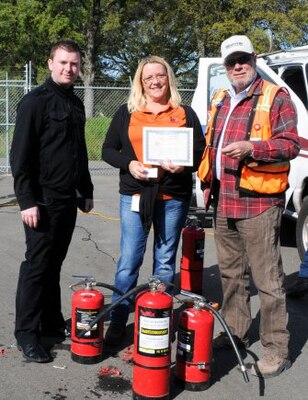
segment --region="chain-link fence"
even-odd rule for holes
[[[129,88],[121,87],[83,87],[77,86],[75,89],[76,94],[82,99],[85,105],[87,118],[86,123],[86,137],[91,173],[103,173],[104,168],[101,159],[101,150],[104,139],[112,118],[119,106],[127,101],[129,92]],[[10,173],[9,158],[9,153],[13,132],[17,104],[21,98],[30,88],[26,81],[14,81],[6,79],[0,81],[0,173]],[[191,104],[194,89],[180,89],[183,104]]]
[[[0,172],[10,172],[9,161],[9,151],[11,143],[12,134],[14,127],[15,113],[16,107],[18,102],[21,98],[26,92],[25,87],[25,81],[21,80],[10,80],[6,79],[0,81]]]

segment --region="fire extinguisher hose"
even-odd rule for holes
[[[240,353],[236,344],[229,328],[225,321],[219,312],[207,302],[205,302],[204,306],[210,310],[216,317],[219,321],[227,334],[230,340],[236,354],[240,367],[242,373],[244,378],[245,383],[249,382],[249,380],[248,373]]]
[[[121,296],[125,295],[124,294],[122,291],[111,285],[101,282],[97,282],[96,281],[95,286],[106,288],[111,290]],[[134,304],[134,302],[130,299],[127,300],[132,304]]]

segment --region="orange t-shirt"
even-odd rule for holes
[[[174,108],[169,102],[169,107],[165,110],[157,114],[155,114],[147,110],[145,105],[142,110],[132,112],[128,132],[130,141],[134,149],[136,156],[139,161],[143,163],[143,127],[147,126],[150,127],[186,127],[186,118],[185,111],[182,107]],[[172,198],[172,196],[160,193],[157,198],[166,200]],[[153,167],[150,165],[146,165],[148,168]]]

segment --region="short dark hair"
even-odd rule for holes
[[[56,51],[57,50],[60,48],[65,50],[69,52],[78,52],[82,57],[82,52],[78,44],[72,40],[68,39],[62,39],[56,43],[51,47],[49,59],[53,59]]]

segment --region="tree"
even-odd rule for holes
[[[169,0],[168,2],[160,0],[128,0],[122,2],[123,7],[118,10],[116,14],[108,14],[104,29],[106,41],[102,57],[102,65],[109,75],[120,77],[124,80],[133,75],[137,64],[137,60],[149,54],[158,54],[164,56],[172,65],[177,76],[188,79],[196,79],[196,67],[199,57],[220,55],[220,44],[224,39],[233,34],[247,34],[253,42],[258,53],[304,44],[308,38],[308,4],[306,0],[281,0],[269,2],[265,0],[221,0],[216,2],[200,0]],[[113,45],[118,42],[118,46]]]
[[[192,0],[186,4],[185,0],[180,0],[184,14],[188,15],[196,21],[195,27],[198,43],[198,47],[200,56],[211,56],[220,54],[220,45],[223,40],[232,35],[237,34],[244,34],[250,37],[255,47],[257,53],[288,48],[305,44],[308,39],[308,2],[305,0],[278,0],[269,2],[266,0],[224,0],[217,2],[205,2],[202,4],[197,0]],[[198,8],[202,7],[203,20],[199,17]],[[202,43],[204,43],[204,49],[202,49]]]
[[[17,1],[4,1],[0,10],[1,23],[0,28],[4,27],[4,30],[0,29],[5,38],[11,37],[10,46],[6,47],[1,39],[1,58],[7,66],[19,64],[24,65],[31,59],[35,80],[40,81],[46,74],[46,63],[51,45],[61,38],[68,37],[79,42],[84,50],[84,59],[81,77],[86,86],[92,85],[95,78],[96,64],[101,39],[100,28],[102,23],[101,0],[66,0],[38,1],[21,0]],[[85,100],[87,114],[91,116],[93,104],[91,91],[86,91]]]
[[[106,43],[105,50],[102,54],[102,63],[104,68],[114,75],[126,79],[133,76],[139,60],[151,54],[159,55],[166,58],[168,62],[172,65],[177,76],[184,75],[196,67],[198,60],[196,56],[196,44],[194,38],[191,34],[190,26],[183,25],[182,18],[177,10],[177,0],[171,0],[167,1],[163,0],[129,0],[123,3],[123,8],[115,15],[109,15],[109,19],[106,21],[105,30]],[[112,44],[116,41],[120,46],[116,47]]]
[[[250,37],[258,53],[302,45],[308,41],[308,0],[278,0],[269,2],[265,0],[220,0],[215,2],[200,0],[43,0],[13,0],[1,1],[0,16],[0,56],[1,68],[21,67],[31,59],[35,77],[39,83],[46,73],[46,63],[50,46],[57,40],[64,37],[69,37],[79,42],[84,51],[84,59],[81,78],[86,86],[92,86],[98,78],[105,77],[127,83],[133,76],[139,59],[150,54],[156,54],[165,57],[173,67],[179,80],[196,81],[196,67],[200,56],[219,56],[221,41],[233,34],[245,34]],[[87,112],[91,114],[91,91],[86,96]]]

